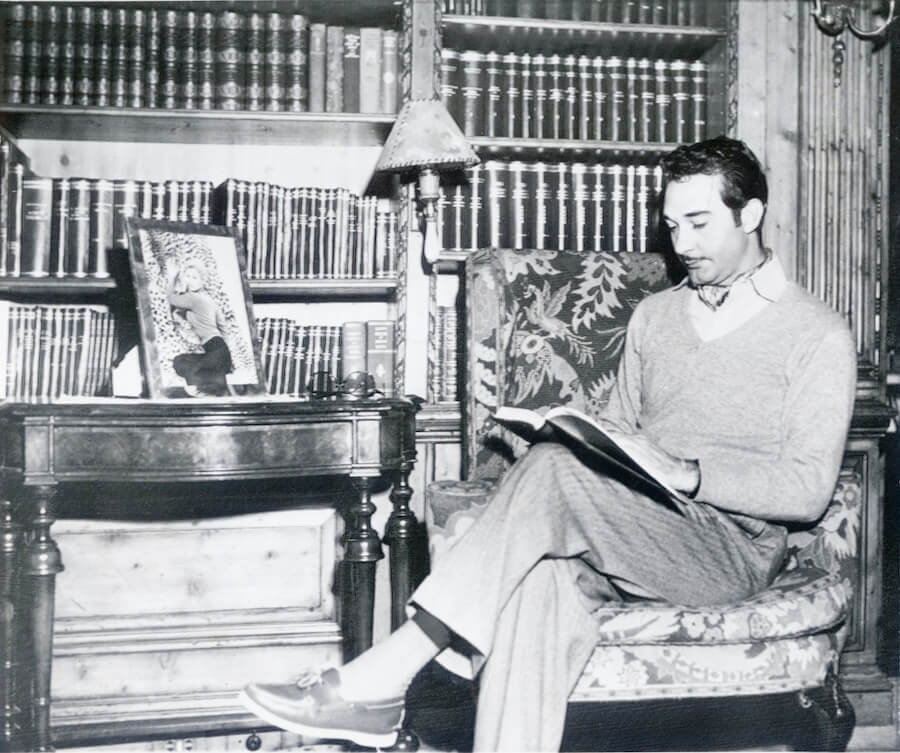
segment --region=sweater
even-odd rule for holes
[[[787,284],[781,296],[734,330],[709,341],[700,340],[687,314],[688,302],[695,292],[685,285],[649,296],[638,304],[629,322],[617,380],[603,417],[626,431],[641,431],[672,455],[698,460],[702,479],[695,498],[732,513],[770,521],[812,521],[819,518],[829,503],[839,472],[855,397],[856,350],[844,319],[821,301],[792,282]]]

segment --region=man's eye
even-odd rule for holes
[[[693,229],[698,230],[704,228],[706,225],[706,223],[693,223],[692,225]]]

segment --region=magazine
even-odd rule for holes
[[[654,497],[670,503],[681,512],[691,503],[690,499],[663,480],[655,477],[634,459],[615,439],[616,431],[607,429],[594,419],[579,411],[563,406],[552,408],[545,415],[530,409],[502,406],[492,415],[495,421],[532,444],[543,441],[557,442],[567,446],[580,456],[600,467],[622,482]]]

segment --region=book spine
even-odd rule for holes
[[[527,53],[519,56],[519,74],[518,78],[520,90],[520,113],[518,119],[519,128],[518,135],[524,138],[534,138],[533,121],[532,115],[535,97],[532,80],[532,71],[531,56]]]
[[[311,24],[309,39],[309,109],[313,112],[325,112],[326,51],[327,47],[326,41],[327,28],[325,24]]]
[[[624,74],[621,58],[611,57],[606,59],[606,79],[608,86],[606,102],[607,106],[604,121],[606,129],[606,139],[612,141],[619,141],[624,139],[627,133],[625,119],[625,102],[626,96]]]
[[[113,182],[113,208],[114,212],[113,223],[113,245],[120,249],[127,249],[129,244],[126,223],[126,218],[137,216],[138,208],[138,182],[131,180],[122,180]]]
[[[391,114],[398,112],[399,92],[399,57],[398,34],[395,30],[383,29],[381,35],[381,45],[382,71],[380,99],[381,103],[381,112]],[[443,95],[443,69],[442,71],[442,97]],[[442,52],[442,66],[443,64],[443,50]]]
[[[105,107],[111,105],[112,79],[113,32],[113,16],[110,8],[98,7],[94,16],[95,22],[94,51],[94,87],[93,106]]]
[[[162,79],[161,68],[162,40],[162,15],[158,9],[151,8],[146,11],[146,23],[144,73],[144,105],[148,108],[156,108],[161,106],[161,83]]]
[[[381,68],[382,60],[382,32],[380,28],[374,27],[365,27],[360,30],[360,69],[359,92],[359,111],[363,113],[378,113],[382,111],[380,99],[382,72]]]
[[[458,325],[459,317],[455,306],[441,306],[438,311],[439,323],[438,329],[440,353],[439,362],[439,399],[443,401],[456,401],[458,397],[458,378],[459,374],[458,361],[458,348],[459,334]]]
[[[568,55],[563,60],[564,94],[562,113],[563,126],[561,135],[565,139],[578,139],[578,79],[577,60],[574,55]]]
[[[114,246],[113,226],[113,184],[109,181],[100,179],[91,182],[90,235],[89,239],[90,255],[88,271],[92,277],[104,278],[109,276],[108,259],[109,249]]]
[[[656,60],[654,65],[656,89],[655,93],[656,111],[656,140],[660,142],[670,142],[670,128],[669,124],[671,100],[670,89],[670,79],[668,73],[668,63],[664,60]]]
[[[607,197],[605,192],[604,175],[604,165],[595,164],[590,167],[590,185],[591,193],[590,197],[592,221],[590,226],[592,233],[592,248],[596,251],[606,251],[605,236],[606,231],[605,216],[607,209]]]
[[[529,197],[526,191],[525,172],[525,167],[523,162],[515,160],[508,163],[509,196],[509,225],[508,236],[511,247],[517,249],[532,248],[531,240],[527,223],[528,203]]]
[[[484,135],[492,138],[501,135],[503,111],[502,92],[503,70],[501,66],[501,56],[497,53],[492,51],[484,54],[484,84],[483,91],[484,115],[483,119],[484,125]]]
[[[540,139],[547,138],[548,134],[547,124],[545,120],[547,109],[547,99],[548,95],[547,84],[546,57],[542,54],[536,54],[531,58],[532,68],[532,78],[534,94],[533,109],[533,125],[532,130],[534,138]]]
[[[443,48],[441,52],[440,76],[440,90],[442,102],[449,113],[461,128],[463,125],[463,109],[461,105],[460,58],[458,51],[448,48]]]
[[[25,177],[22,184],[22,198],[23,212],[20,272],[22,276],[37,277],[49,276],[51,243],[53,186],[51,178]]]
[[[528,195],[532,197],[531,202],[532,211],[528,214],[531,219],[530,228],[528,232],[530,247],[540,250],[547,248],[548,217],[548,189],[546,177],[546,165],[542,162],[526,164],[526,179]]]
[[[389,398],[394,396],[395,337],[395,323],[391,320],[379,320],[366,322],[366,341],[367,345],[365,370],[375,378],[375,388],[381,390],[384,396]],[[346,364],[346,345],[344,351],[344,358]]]
[[[23,200],[23,184],[25,177],[25,167],[21,164],[14,164],[10,170],[9,191],[9,203],[8,218],[9,226],[7,250],[7,263],[6,268],[9,275],[18,277],[21,273],[21,262],[23,238],[23,221],[24,217]]]
[[[623,176],[623,165],[615,164],[607,167],[608,184],[609,188],[608,192],[610,212],[610,217],[608,241],[610,245],[608,250],[612,252],[619,252],[624,250],[623,236],[624,232],[625,216],[624,204],[625,198],[625,190]]]
[[[463,247],[474,250],[488,245],[488,223],[486,217],[486,204],[485,197],[486,185],[485,170],[481,164],[474,166],[468,170],[468,203],[467,208],[468,220],[464,225],[468,230],[469,235],[468,244],[463,239]]]
[[[581,140],[588,140],[592,138],[593,126],[592,121],[593,111],[593,96],[594,92],[593,79],[593,62],[591,58],[583,55],[577,58],[578,74],[578,94],[579,98],[578,107],[578,122],[577,137]]]
[[[638,78],[638,68],[637,59],[630,57],[625,62],[625,136],[629,142],[635,142],[639,140],[640,124],[638,120],[640,112],[640,94]]]
[[[625,223],[623,235],[624,235],[624,241],[625,251],[630,253],[635,251],[635,242],[637,233],[636,198],[636,174],[634,165],[626,165],[625,170],[624,201]]]
[[[668,14],[667,3],[671,0],[651,0],[651,23],[654,25],[664,25],[668,23]]]
[[[124,8],[116,8],[113,14],[112,31],[109,104],[118,108],[124,108],[127,103],[128,73],[129,42],[128,35],[128,10]]]
[[[46,7],[44,17],[44,24],[42,44],[43,61],[40,89],[40,101],[44,104],[60,104],[60,68],[63,13],[61,6],[53,4]]]
[[[214,12],[207,11],[200,13],[199,18],[197,37],[197,107],[202,110],[211,110],[215,107],[216,89],[216,21]]]
[[[656,113],[655,102],[655,81],[651,61],[646,58],[640,58],[637,63],[638,104],[637,131],[636,135],[638,140],[645,143],[653,140],[655,133],[655,117]]]
[[[518,119],[520,107],[520,93],[518,75],[518,55],[514,53],[507,53],[503,57],[504,84],[505,94],[504,98],[505,104],[503,111],[504,120],[501,132],[497,135],[509,137],[515,137],[518,133]]]
[[[199,109],[199,87],[198,48],[199,22],[197,11],[187,10],[180,15],[180,39],[177,102],[178,106],[187,109]]]
[[[595,56],[592,61],[592,84],[594,91],[593,102],[592,129],[593,139],[604,140],[606,136],[606,130],[605,115],[607,107],[607,87],[605,75],[605,59],[601,56]]]
[[[72,181],[70,196],[70,207],[68,216],[67,243],[68,272],[77,277],[83,277],[87,276],[90,247],[91,209],[91,188],[90,181],[82,179]]]
[[[65,6],[63,13],[60,46],[59,91],[59,101],[61,105],[69,106],[75,103],[76,80],[77,20],[77,12],[73,6]]]
[[[24,100],[25,46],[26,6],[22,3],[14,3],[9,8],[6,16],[5,41],[4,101],[9,104],[21,104]]]
[[[496,248],[503,248],[509,246],[505,241],[504,229],[507,229],[504,220],[504,214],[506,199],[506,187],[504,177],[505,165],[502,161],[490,160],[484,163],[486,177],[487,232],[488,242],[484,245]]]
[[[689,138],[693,131],[692,124],[689,120],[690,116],[690,96],[688,77],[688,64],[682,60],[676,60],[669,63],[672,84],[671,109],[670,140],[676,143],[683,143]]]
[[[366,372],[367,368],[366,358],[367,354],[367,327],[366,322],[358,321],[348,321],[343,324],[341,330],[341,336],[344,372],[342,376],[345,378],[353,373]]]
[[[40,104],[41,71],[43,51],[42,46],[43,12],[44,7],[36,3],[32,3],[27,6],[24,33],[23,100],[25,104]]]
[[[126,93],[127,97],[127,106],[134,108],[141,108],[145,106],[146,102],[144,82],[146,77],[146,13],[142,8],[129,9],[128,15],[127,38],[128,60]]]
[[[326,49],[325,105],[326,112],[341,112],[345,111],[343,98],[344,94],[344,28],[340,26],[327,26]]]
[[[9,231],[9,214],[10,208],[9,204],[10,170],[12,166],[12,151],[10,142],[4,137],[0,135],[0,277],[4,277],[8,274],[7,263]],[[0,332],[0,339],[2,339],[2,332]],[[0,359],[0,364],[4,363]]]
[[[245,105],[245,88],[246,72],[243,16],[233,11],[220,11],[217,16],[216,43],[216,108],[228,111],[242,110]]]
[[[572,163],[570,167],[572,181],[571,202],[572,226],[573,234],[574,249],[579,252],[584,252],[590,250],[590,239],[589,234],[591,226],[589,221],[590,199],[587,180],[587,166],[583,163]]]
[[[547,108],[545,113],[544,122],[547,130],[545,137],[559,139],[563,137],[562,111],[564,94],[563,90],[562,63],[559,55],[554,54],[547,57],[547,77],[548,87]]]
[[[691,64],[690,72],[691,76],[691,121],[690,140],[694,142],[700,141],[706,138],[708,66],[704,61],[696,61]]]
[[[479,136],[484,134],[484,103],[482,99],[482,72],[484,60],[484,53],[472,50],[467,50],[462,54],[461,59],[463,74],[462,101],[463,109],[463,131],[466,136]]]
[[[287,84],[286,95],[287,109],[291,112],[305,112],[308,108],[308,89],[307,85],[308,67],[308,37],[309,27],[308,18],[304,15],[295,13],[290,15],[288,19],[288,33]]]
[[[180,15],[178,11],[172,10],[167,10],[162,13],[161,24],[160,82],[159,86],[160,106],[165,109],[173,109],[177,106],[178,98],[178,54]]]
[[[650,228],[649,211],[650,189],[649,170],[646,165],[637,165],[636,170],[636,192],[635,196],[636,216],[636,235],[635,250],[645,254],[649,249],[649,236]]]
[[[287,89],[287,69],[288,49],[287,45],[289,32],[286,15],[276,12],[271,12],[266,15],[265,52],[264,77],[265,81],[265,109],[270,112],[284,111],[286,107]]]
[[[246,20],[245,47],[246,74],[245,99],[245,108],[250,111],[260,111],[264,110],[265,84],[264,72],[265,60],[265,19],[262,13],[255,12],[248,14]]]
[[[77,9],[75,33],[75,104],[81,106],[88,106],[94,103],[94,8],[90,6],[82,6]]]

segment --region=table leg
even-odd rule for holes
[[[19,591],[18,585],[20,577],[18,563],[22,543],[21,536],[21,526],[14,520],[12,502],[3,498],[0,502],[0,621],[0,706],[0,736],[0,750],[11,750],[18,747],[18,733],[21,727],[16,679],[18,675],[17,644],[18,627],[22,621],[15,610],[15,599]]]
[[[63,570],[60,553],[55,541],[50,537],[50,528],[55,520],[53,501],[56,490],[55,486],[45,485],[22,489],[32,512],[30,539],[25,549],[23,573],[30,581],[31,600],[30,607],[33,671],[31,696],[33,713],[32,721],[34,733],[33,749],[39,751],[53,750],[50,729],[51,676],[55,586],[56,574]]]
[[[377,508],[371,501],[371,479],[366,477],[353,477],[352,482],[359,496],[349,510],[349,527],[345,536],[346,589],[343,595],[343,602],[345,625],[349,633],[346,643],[350,659],[356,656],[372,645],[376,563],[384,557],[380,539],[371,524],[371,518]]]
[[[393,509],[387,523],[384,542],[390,546],[391,618],[391,629],[396,630],[406,619],[406,604],[416,585],[414,577],[412,559],[418,523],[415,515],[409,506],[413,491],[408,482],[413,465],[411,461],[402,463],[395,483],[390,494]]]

